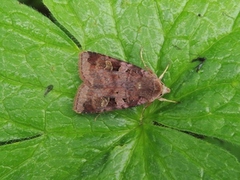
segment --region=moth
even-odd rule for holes
[[[79,71],[80,77],[83,82],[78,89],[75,97],[73,109],[76,113],[100,113],[106,111],[111,111],[117,109],[122,109],[136,106],[152,102],[157,99],[161,101],[166,101],[173,102],[173,101],[162,98],[163,95],[170,92],[170,89],[164,85],[165,84],[161,81],[168,67],[167,67],[159,78],[150,70],[145,70],[132,64],[123,61],[104,55],[98,53],[85,51],[80,54],[79,65]]]

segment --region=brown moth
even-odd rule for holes
[[[74,102],[74,111],[78,113],[100,113],[105,111],[109,111],[117,109],[122,109],[137,106],[143,104],[150,103],[157,99],[161,101],[165,101],[174,102],[169,100],[162,98],[163,95],[170,92],[170,89],[165,86],[161,80],[163,77],[168,67],[165,70],[159,78],[152,72],[148,70],[144,70],[141,68],[123,61],[107,56],[100,54],[92,52],[82,52],[80,55],[79,65],[79,69],[80,77],[83,81],[83,82],[78,89]]]

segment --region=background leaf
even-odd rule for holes
[[[189,179],[239,179],[240,169],[237,153],[231,153],[226,147],[212,143],[207,137],[229,142],[239,148],[240,136],[240,122],[239,118],[240,102],[239,63],[240,53],[239,12],[240,4],[237,0],[225,2],[215,1],[175,1],[170,3],[166,1],[67,1],[63,0],[59,1],[46,0],[44,2],[53,15],[65,30],[62,30],[53,23],[35,11],[14,1],[3,0],[0,10],[0,51],[1,58],[0,75],[1,108],[0,113],[0,173],[1,179],[37,179],[41,178],[54,179]],[[80,82],[78,75],[77,65],[79,50],[75,43],[65,34],[71,34],[81,45],[81,49],[98,52],[124,60],[143,67],[140,57],[140,49],[143,49],[144,62],[159,76],[165,67],[170,63],[170,68],[163,80],[166,85],[173,91],[164,98],[180,101],[177,105],[164,102],[154,102],[149,106],[141,117],[142,107],[116,111],[102,114],[94,121],[97,115],[77,115],[72,110],[72,103],[74,95]],[[205,56],[206,60],[198,73],[194,70],[198,63],[190,63],[192,59]],[[54,86],[52,91],[44,98],[46,87],[51,84]]]

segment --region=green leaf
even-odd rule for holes
[[[0,102],[0,179],[240,179],[240,174],[239,151],[240,141],[240,121],[239,117],[240,105],[240,52],[240,32],[239,1],[212,1],[208,2],[184,1],[118,1],[44,0],[45,4],[58,22],[66,30],[62,30],[41,14],[13,0],[2,0],[0,10]],[[78,115],[72,111],[73,98],[81,81],[78,76],[78,55],[82,49],[101,53],[127,61],[139,66],[144,67],[140,57],[141,48],[143,52],[144,62],[159,76],[169,63],[170,67],[163,80],[172,92],[163,97],[180,102],[176,104],[156,101],[143,111],[143,106],[105,113],[99,115],[89,114]],[[208,138],[217,139],[234,145],[235,150],[212,142]],[[197,57],[205,57],[206,59],[198,73],[195,68],[199,62],[190,62]],[[81,50],[77,46],[67,34],[71,34],[81,45]],[[48,85],[53,85],[53,89],[44,97]]]

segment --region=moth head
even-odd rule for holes
[[[162,83],[161,82],[162,88],[162,92],[160,96],[163,96],[165,94],[170,93],[170,89],[167,87]]]

